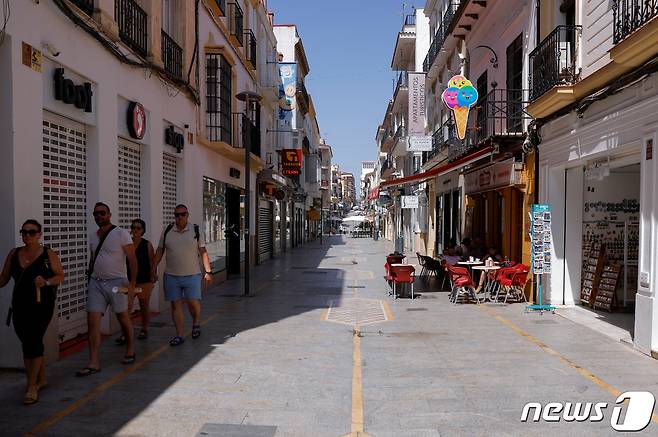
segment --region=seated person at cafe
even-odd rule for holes
[[[457,255],[459,255],[464,258],[468,258],[471,254],[471,240],[469,237],[465,237],[462,241],[460,245],[456,247],[456,251]]]
[[[450,265],[454,265],[462,260],[462,257],[456,254],[456,250],[454,246],[449,246],[444,253],[444,255],[440,258],[445,261]]]
[[[489,247],[487,253],[484,257],[482,261],[486,264],[489,259],[496,263],[500,263],[504,261],[504,258],[500,254],[495,247]],[[478,287],[476,288],[476,292],[479,292],[483,287],[485,279],[485,274],[483,271],[480,275]],[[495,279],[496,271],[491,271],[486,273],[489,275],[490,280]]]

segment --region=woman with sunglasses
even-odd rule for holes
[[[148,337],[148,328],[150,317],[149,303],[151,292],[156,281],[157,275],[152,272],[152,268],[155,252],[151,242],[143,238],[146,228],[146,224],[144,220],[138,218],[133,220],[130,227],[138,265],[137,282],[136,287],[142,290],[138,295],[133,292],[128,293],[128,314],[132,314],[135,295],[139,300],[142,323],[142,327],[137,337],[140,341]],[[126,343],[125,335],[122,335],[114,341],[121,346]]]
[[[16,334],[21,341],[27,379],[27,389],[23,404],[30,405],[38,402],[38,391],[46,385],[45,367],[43,358],[44,350],[43,338],[54,312],[56,293],[56,287],[64,281],[64,275],[61,263],[57,255],[50,249],[41,245],[42,225],[34,219],[26,220],[20,231],[24,246],[12,249],[6,259],[0,278],[0,287],[4,287],[11,279],[15,280],[11,306],[12,318]]]

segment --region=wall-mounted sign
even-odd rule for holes
[[[522,163],[517,163],[512,160],[506,161],[494,164],[477,171],[464,175],[465,194],[470,194],[489,190],[502,187],[517,185],[521,184],[522,180]]]
[[[408,138],[407,151],[412,152],[427,152],[432,151],[433,146],[432,141],[432,137],[424,135],[413,135]]]
[[[409,87],[408,98],[409,121],[408,130],[408,134],[415,134],[424,135],[425,131],[426,118],[425,95],[425,73],[409,73],[408,76]]]
[[[312,221],[319,221],[321,218],[321,214],[319,210],[315,209],[312,209],[307,212],[307,218]]]
[[[302,149],[282,149],[281,154],[282,174],[286,176],[293,176],[301,174],[302,162]]]
[[[165,143],[174,147],[175,147],[178,153],[181,153],[184,147],[185,143],[185,139],[183,134],[177,132],[172,124],[165,130]]]
[[[82,109],[86,112],[92,112],[92,92],[91,83],[86,82],[81,85],[75,85],[73,81],[64,77],[64,68],[56,68],[54,76],[55,99],[61,101],[66,104],[72,104],[77,108]]]
[[[235,168],[230,168],[229,173],[230,177],[239,179],[241,174],[240,170],[239,170]]]
[[[142,104],[135,102],[130,102],[127,113],[127,124],[129,132],[132,138],[139,139],[143,139],[146,131],[146,112]]]
[[[42,56],[40,51],[29,44],[22,42],[22,63],[26,66],[39,73],[43,72],[42,71]]]
[[[418,208],[419,204],[419,200],[418,196],[412,195],[410,196],[401,196],[401,208],[404,209],[413,209]]]
[[[460,75],[456,75],[451,78],[446,89],[442,92],[442,99],[445,105],[452,111],[457,128],[457,135],[459,139],[463,140],[465,136],[470,108],[476,104],[478,100],[478,93],[476,89],[468,79]]]

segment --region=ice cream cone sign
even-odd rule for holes
[[[463,140],[465,136],[470,108],[474,106],[478,100],[478,91],[473,87],[471,82],[463,76],[457,75],[451,78],[448,84],[448,88],[442,93],[442,99],[445,105],[453,111],[454,118],[457,129],[457,135],[459,139]]]

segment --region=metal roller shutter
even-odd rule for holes
[[[119,140],[118,156],[119,174],[118,183],[119,205],[118,209],[119,219],[119,226],[129,230],[132,219],[141,218],[141,148],[139,144],[128,142],[124,140]]]
[[[273,228],[273,210],[271,202],[262,202],[259,207],[258,228],[258,256],[259,262],[263,261],[272,257],[273,247],[273,236],[272,232]]]
[[[86,274],[89,252],[87,242],[86,141],[85,126],[49,113],[45,113],[42,127],[43,139],[43,200],[44,222],[44,243],[58,253],[66,273],[64,282],[58,287],[57,298],[57,311],[60,340],[65,341],[87,331],[86,314],[87,285]]]
[[[177,204],[177,169],[178,159],[170,154],[164,153],[163,156],[163,225],[166,229],[167,225],[174,222],[174,209]]]

